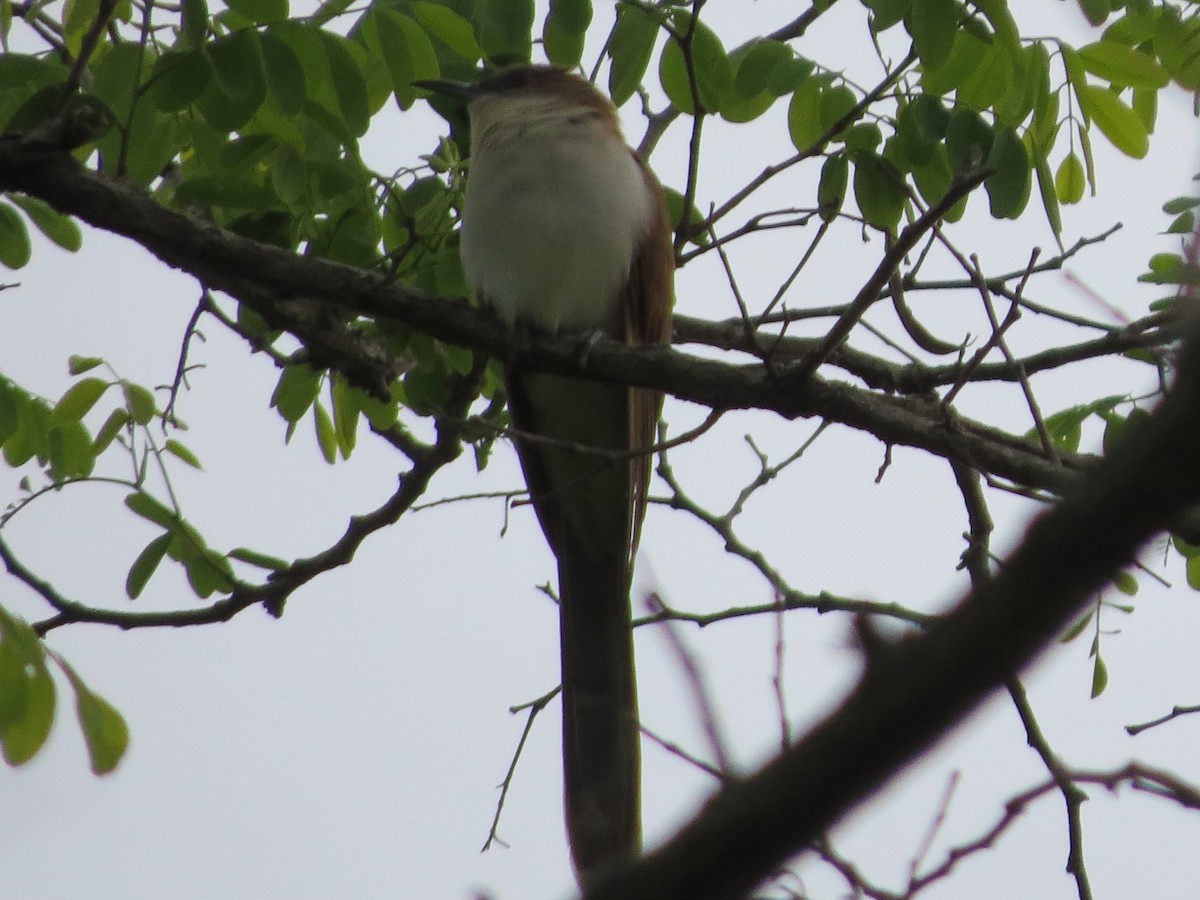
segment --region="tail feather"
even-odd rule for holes
[[[584,880],[603,868],[637,855],[640,850],[640,749],[627,566],[620,559],[590,560],[584,555],[566,554],[560,564],[560,623],[564,717],[563,738],[566,820],[574,864]]]
[[[508,385],[513,422],[519,430],[577,446],[570,448],[533,440],[518,441],[518,450],[539,521],[558,562],[563,703],[564,792],[568,835],[574,865],[584,883],[601,869],[637,855],[640,849],[640,752],[629,595],[635,511],[640,502],[645,461],[619,457],[630,450],[630,394],[625,388],[547,374],[509,373]],[[600,449],[618,457],[581,450],[577,447]]]

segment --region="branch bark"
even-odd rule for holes
[[[275,326],[289,330],[309,346],[314,365],[335,368],[355,384],[383,398],[398,371],[384,344],[351,323],[355,315],[414,328],[444,341],[486,352],[526,368],[589,376],[606,381],[654,387],[714,409],[765,409],[788,418],[818,417],[872,433],[886,443],[919,448],[1030,487],[1061,493],[1089,463],[1088,457],[1064,455],[1060,465],[1020,439],[966,419],[951,419],[936,399],[891,397],[813,376],[801,379],[794,367],[737,365],[692,357],[669,349],[631,348],[611,340],[535,337],[516,346],[507,330],[493,318],[458,300],[431,296],[376,273],[264,245],[163,207],[143,190],[84,168],[68,153],[34,137],[7,135],[0,139],[0,188],[39,197],[64,213],[137,242],[166,263],[243,302]]]
[[[1033,660],[1116,572],[1133,560],[1142,546],[1200,496],[1200,340],[1193,334],[1184,347],[1177,383],[1141,431],[1119,447],[1032,525],[1024,543],[992,580],[978,586],[957,607],[918,636],[890,646],[865,633],[866,668],[857,687],[840,708],[796,745],[759,771],[720,790],[695,819],[664,846],[588,891],[587,900],[684,900],[722,900],[744,896],[788,858],[805,847],[969,715],[974,708]]]

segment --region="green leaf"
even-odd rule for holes
[[[294,116],[304,109],[308,96],[305,71],[292,47],[273,30],[264,30],[260,37],[264,71],[269,97],[274,106],[286,116]]]
[[[839,153],[826,159],[821,172],[817,195],[819,214],[824,221],[829,222],[836,218],[843,205],[848,184],[849,172],[849,164],[846,155]]]
[[[543,27],[543,43],[548,59],[555,65],[571,68],[577,65],[581,59],[587,30],[591,22],[593,13],[591,0],[550,0],[550,8]]]
[[[234,12],[252,22],[259,24],[264,24],[286,19],[289,11],[288,0],[225,0],[227,7]]]
[[[213,66],[210,56],[199,50],[184,51],[168,51],[157,59],[151,76],[150,97],[158,109],[164,112],[177,112],[186,108],[197,99],[207,86],[213,74]]]
[[[942,96],[958,88],[979,66],[989,46],[966,30],[960,29],[957,33],[952,51],[949,58],[943,66],[932,70],[923,70],[921,74],[921,85],[926,93]]]
[[[1148,54],[1125,44],[1107,40],[1103,40],[1080,48],[1077,52],[1079,60],[1085,69],[1098,77],[1120,86],[1149,89],[1158,89],[1166,86],[1170,80],[1170,75],[1156,59]]]
[[[1190,211],[1177,216],[1168,227],[1165,233],[1170,234],[1178,234],[1189,235],[1195,230],[1196,222],[1196,214]]]
[[[1200,197],[1184,196],[1180,196],[1164,202],[1162,206],[1162,211],[1167,214],[1174,215],[1195,209],[1196,207],[1200,206]]]
[[[1013,58],[999,44],[992,44],[985,51],[975,69],[963,79],[957,90],[957,103],[979,110],[988,110],[1002,101],[1008,93],[1015,88]]]
[[[1050,53],[1042,43],[1036,43],[1021,50],[1019,54],[1010,58],[1012,85],[1008,91],[993,107],[997,122],[1016,128],[1023,124],[1035,110],[1040,100],[1050,89]]]
[[[208,31],[209,17],[206,0],[182,0],[181,21],[181,45],[191,49],[198,49],[203,46]]]
[[[235,101],[256,101],[260,103],[265,100],[266,86],[259,38],[256,30],[247,28],[216,39],[207,45],[206,49],[215,79],[220,90],[225,96]]]
[[[479,0],[475,5],[476,33],[480,43],[488,58],[497,65],[528,61],[531,54],[531,33],[535,18],[534,0]]]
[[[18,406],[17,393],[20,389],[3,378],[0,378],[0,446],[15,434],[20,426],[20,410]]]
[[[1178,552],[1187,559],[1200,555],[1200,546],[1191,544],[1177,535],[1171,535],[1171,541],[1177,552]]]
[[[414,20],[391,9],[377,8],[372,18],[377,30],[381,51],[388,68],[392,89],[401,108],[406,109],[415,102],[417,89],[411,84],[414,80],[438,78],[440,71],[435,51],[425,32]]]
[[[1091,25],[1096,26],[1103,24],[1106,21],[1112,10],[1110,0],[1078,0],[1080,8]]]
[[[1145,156],[1149,147],[1148,135],[1145,127],[1138,115],[1112,92],[1098,86],[1088,86],[1078,97],[1084,110],[1113,145],[1127,155],[1139,159]]]
[[[1101,656],[1097,653],[1094,659],[1094,664],[1090,696],[1093,700],[1102,694],[1106,688],[1108,683],[1108,675],[1107,668]]]
[[[172,511],[148,494],[142,491],[135,491],[125,497],[124,504],[133,512],[153,523],[169,531],[176,529],[180,523],[178,516]]]
[[[948,124],[945,143],[951,170],[956,173],[962,173],[975,166],[981,165],[990,155],[995,135],[991,126],[974,110],[959,108],[952,113]]]
[[[902,107],[896,120],[895,147],[910,168],[926,164],[932,155],[937,144],[944,136],[949,115],[938,98],[921,94]]]
[[[0,728],[0,747],[7,762],[14,766],[21,765],[33,757],[43,746],[53,723],[56,698],[54,684],[42,656],[36,662],[28,659],[24,694],[25,698],[23,714]]]
[[[775,89],[778,85],[777,72],[791,68],[794,58],[789,48],[780,42],[771,40],[758,40],[731,52],[729,59],[735,71],[734,80],[720,101],[720,115],[727,121],[737,123],[748,122],[758,117],[771,107],[778,96],[788,93],[805,79],[801,78],[794,84],[777,93]]]
[[[336,462],[338,450],[338,443],[336,433],[331,416],[322,403],[317,402],[314,409],[314,421],[317,440],[319,447],[326,462],[331,465]]]
[[[370,115],[365,76],[352,51],[353,46],[349,40],[331,32],[321,31],[320,34],[327,57],[340,117],[352,136],[361,137],[369,127]]]
[[[267,99],[267,85],[260,39],[254,29],[245,29],[219,38],[206,45],[205,50],[211,63],[214,77],[196,99],[195,103],[207,123],[219,133],[228,133],[240,129],[250,120]]]
[[[1059,642],[1065,644],[1077,638],[1087,627],[1092,620],[1095,611],[1089,610],[1073,623],[1064,633],[1059,639]]]
[[[172,438],[167,440],[164,449],[188,465],[199,470],[203,468],[197,456],[187,447],[176,439]]]
[[[924,69],[932,71],[939,69],[949,60],[959,26],[960,10],[955,0],[913,0],[905,20],[905,26],[912,38],[912,45]]]
[[[287,569],[290,563],[281,558],[261,553],[245,547],[238,547],[227,554],[228,558],[238,560],[253,566],[271,571],[281,571]]]
[[[120,382],[124,395],[126,407],[133,421],[140,425],[146,425],[153,419],[156,409],[153,395],[146,387],[127,381]]]
[[[818,142],[826,133],[821,124],[820,114],[822,89],[820,83],[813,78],[802,84],[793,94],[789,104],[788,115],[789,135],[795,148],[802,153],[814,150]]]
[[[55,405],[52,412],[51,421],[55,424],[71,421],[79,421],[87,414],[110,386],[110,382],[97,378],[87,378],[78,382],[68,389]]]
[[[1063,204],[1074,204],[1081,201],[1085,191],[1086,181],[1083,163],[1075,153],[1071,152],[1061,162],[1056,172],[1054,180],[1056,196]]]
[[[315,400],[320,386],[321,374],[307,365],[301,364],[290,366],[284,369],[271,400],[270,405],[278,409],[281,415],[286,421],[294,423],[302,418]]]
[[[24,392],[10,384],[8,396],[15,403],[19,424],[17,429],[6,439],[3,449],[4,458],[11,467],[18,467],[36,455],[41,464],[49,462],[50,442],[50,408],[45,402]]]
[[[764,92],[777,96],[774,89],[777,83],[779,70],[790,66],[794,58],[792,51],[784,42],[768,39],[758,39],[749,45],[743,54],[739,57],[733,86],[737,93],[746,98],[753,98]]]
[[[841,124],[857,105],[857,98],[852,89],[843,84],[832,87],[822,93],[820,104],[820,122],[824,133],[833,133],[835,139],[839,134],[833,130]]]
[[[996,171],[984,181],[993,218],[1017,219],[1024,210],[1030,197],[1032,185],[1032,169],[1024,143],[1014,130],[1002,127],[996,134],[986,165]]]
[[[225,593],[232,589],[233,584],[228,562],[224,557],[205,547],[198,552],[186,553],[182,560],[191,589],[200,599],[206,599],[216,592]]]
[[[16,639],[9,637],[7,631],[0,632],[0,733],[9,724],[21,718],[27,705],[26,655],[22,650]]]
[[[1020,41],[1020,35],[1018,26],[1009,9],[1008,0],[972,0],[972,5],[984,15],[992,26],[996,37],[1002,45],[1014,53],[1019,49]]]
[[[1186,580],[1188,585],[1194,590],[1200,591],[1200,555],[1195,555],[1187,557],[1186,570]]]
[[[1062,410],[1046,417],[1044,424],[1051,440],[1057,448],[1073,452],[1077,451],[1082,433],[1082,423],[1092,414],[1101,415],[1111,410],[1125,398],[1115,395],[1102,398]],[[1036,428],[1028,431],[1025,435],[1026,440],[1035,442],[1040,439]]]
[[[25,54],[8,52],[0,55],[0,90],[9,90],[20,87],[42,86],[55,77],[56,72],[53,66],[43,57]]]
[[[77,252],[82,244],[82,234],[78,225],[73,219],[60,213],[41,199],[19,194],[9,194],[8,198],[25,213],[43,235],[59,246],[71,252]]]
[[[664,193],[666,198],[669,216],[673,231],[678,231],[684,215],[684,198],[681,193],[671,188],[664,187]],[[699,246],[707,244],[707,236],[701,228],[705,218],[694,203],[688,212],[686,230],[689,237],[689,241]]]
[[[77,355],[71,355],[68,360],[68,370],[70,375],[77,376],[97,367],[103,364],[104,360],[98,357],[88,357]]]
[[[409,4],[413,16],[425,27],[428,32],[436,37],[452,51],[468,62],[474,62],[484,55],[476,40],[474,32],[469,22],[452,9],[439,3],[418,0]]]
[[[99,14],[99,0],[69,0],[64,5],[62,16],[62,30],[66,40],[67,49],[74,53],[78,52],[82,44],[82,38]]]
[[[882,230],[893,228],[898,224],[907,198],[902,175],[891,163],[874,153],[864,152],[854,156],[854,187],[855,199],[864,218],[867,222]]]
[[[718,36],[705,24],[697,22],[691,34],[690,53],[697,95],[704,113],[717,112],[722,98],[733,85],[733,68]],[[660,83],[671,102],[679,111],[687,115],[696,115],[691,81],[689,77],[687,56],[679,42],[672,37],[664,47],[660,60],[659,71]],[[677,12],[674,18],[676,33],[686,35],[692,27],[690,14]]]
[[[863,0],[864,4],[872,11],[871,22],[871,28],[874,32],[879,33],[892,27],[904,19],[907,13],[912,0]]]
[[[20,415],[16,393],[18,389],[0,376],[0,445],[4,444],[20,428]]]
[[[128,413],[125,409],[119,408],[112,411],[96,435],[92,443],[91,454],[95,457],[105,450],[120,431],[130,421]]]
[[[1096,193],[1095,167],[1090,134],[1080,123],[1077,129],[1079,144],[1085,166],[1085,171],[1090,189],[1093,195]]]
[[[1190,91],[1200,90],[1200,34],[1200,23],[1193,18],[1182,21],[1178,9],[1165,4],[1159,12],[1153,38],[1153,47],[1162,65],[1179,85]]]
[[[10,269],[20,269],[28,263],[31,257],[31,244],[27,229],[21,217],[12,206],[0,202],[0,263]]]
[[[1134,111],[1142,122],[1148,134],[1153,134],[1156,122],[1158,105],[1158,92],[1154,90],[1135,88],[1133,92],[1133,107]]]
[[[928,203],[935,204],[945,196],[953,182],[953,174],[949,162],[945,144],[937,144],[928,163],[914,168],[912,174],[921,195]],[[963,197],[946,213],[946,221],[954,223],[963,217],[969,197]]]
[[[842,135],[842,139],[847,149],[853,153],[857,151],[875,151],[883,141],[882,132],[878,125],[873,122],[860,122],[845,130]]]
[[[1129,572],[1118,572],[1113,579],[1113,583],[1116,589],[1129,596],[1134,596],[1138,593],[1139,587],[1138,581]]]
[[[92,451],[92,438],[86,427],[80,421],[68,421],[54,425],[49,434],[50,444],[49,460],[50,464],[50,476],[55,483],[60,483],[68,478],[79,477],[86,477],[91,474],[95,464],[95,457]]]
[[[85,685],[72,668],[63,663],[63,667],[75,691],[77,716],[87,745],[91,769],[95,775],[108,774],[116,768],[128,748],[129,738],[128,726],[119,712],[103,698],[93,692]]]
[[[1059,92],[1047,90],[1039,96],[1034,108],[1032,121],[1028,130],[1032,146],[1040,157],[1046,157],[1056,141],[1061,124],[1059,120]]]
[[[338,447],[344,459],[348,459],[356,446],[357,430],[361,410],[360,399],[364,394],[349,385],[342,376],[333,379],[330,392]]]
[[[809,79],[815,69],[815,64],[807,58],[797,56],[793,56],[775,67],[767,90],[776,98],[790,95]]]
[[[138,598],[166,553],[167,549],[173,538],[173,534],[168,531],[153,539],[141,552],[135,560],[127,575],[125,586],[126,593],[131,600]]]
[[[86,427],[80,421],[63,423],[52,428],[49,434],[49,464],[48,473],[54,484],[61,484],[68,479],[89,477],[95,466],[96,459],[92,451],[92,438]]]

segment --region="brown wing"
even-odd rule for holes
[[[625,304],[625,340],[629,345],[669,344],[671,339],[675,258],[671,242],[670,220],[663,191],[653,173],[639,160],[639,167],[656,200],[656,220],[633,256]],[[647,498],[652,462],[648,449],[654,445],[663,401],[662,393],[651,389],[633,387],[629,389],[630,417],[630,449],[648,451],[631,461],[632,501],[631,520],[631,558],[636,555]]]

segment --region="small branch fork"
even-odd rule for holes
[[[436,339],[467,346],[532,368],[662,389],[715,409],[756,408],[773,410],[787,417],[816,416],[875,433],[887,443],[919,447],[937,455],[968,459],[993,474],[1031,487],[1058,491],[1074,481],[1080,459],[1047,460],[1021,440],[966,421],[952,435],[945,430],[945,415],[939,403],[887,396],[818,378],[774,377],[760,365],[744,366],[692,358],[661,348],[630,348],[617,341],[597,341],[586,361],[580,361],[575,338],[536,338],[517,351],[503,325],[464,304],[433,298],[369,272],[261,245],[161,207],[141,190],[84,169],[47,136],[74,131],[67,126],[39,135],[0,138],[0,188],[27,192],[91,224],[136,240],[168,263],[187,270],[211,288],[236,297],[276,327],[289,330],[308,346],[314,365],[336,367],[350,382],[376,396],[386,395],[397,364],[382,342],[346,321],[348,313],[415,328]],[[827,356],[839,342],[835,333],[808,356],[809,363]],[[881,269],[881,287],[889,274]],[[844,327],[856,317],[846,315]]]
[[[801,848],[810,846],[849,810],[942,737],[964,714],[1003,687],[1074,619],[1102,586],[1135,557],[1144,544],[1200,499],[1200,473],[1192,463],[1200,453],[1200,336],[1183,341],[1172,389],[1135,435],[1120,443],[1078,486],[1031,525],[1022,544],[1001,567],[934,624],[904,640],[876,648],[856,688],[835,712],[763,768],[721,788],[696,817],[663,846],[587,890],[588,900],[714,900],[745,895]],[[1164,794],[1184,807],[1200,809],[1200,792],[1175,777],[1136,764],[1116,773],[1060,772],[1037,791],[1062,790],[1060,782],[1117,784],[1128,781],[1137,789]],[[1081,886],[1081,868],[1072,872]]]
[[[495,842],[503,846],[508,846],[499,836],[498,831],[503,809],[515,775],[519,761],[537,717],[561,691],[561,686],[557,686],[544,695],[530,702],[511,707],[509,711],[514,715],[523,711],[528,712],[527,718],[509,766],[499,787],[500,791],[493,819],[486,839],[480,852],[487,852]]]
[[[36,624],[35,629],[43,635],[56,628],[72,623],[87,622],[112,625],[124,629],[151,627],[178,627],[226,621],[251,606],[260,605],[273,615],[280,615],[287,599],[297,590],[321,574],[350,562],[358,548],[371,535],[395,522],[423,496],[433,476],[461,453],[461,424],[466,409],[478,394],[486,363],[480,356],[471,372],[459,379],[447,406],[447,418],[439,421],[435,441],[414,456],[411,468],[401,476],[398,488],[382,505],[370,512],[352,518],[341,538],[320,553],[294,562],[286,568],[275,572],[262,585],[239,582],[227,597],[202,608],[151,612],[117,610],[88,605],[67,598],[20,563],[6,542],[0,539],[0,557],[10,574],[25,584],[56,610],[56,614]]]

